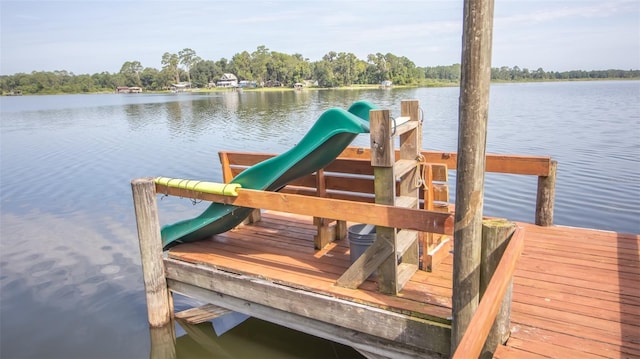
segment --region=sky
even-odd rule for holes
[[[165,52],[176,53],[185,48],[193,49],[200,58],[207,60],[231,59],[234,54],[244,51],[253,52],[261,44],[270,50],[287,54],[300,54],[311,61],[317,61],[330,51],[352,53],[365,61],[368,54],[387,53],[406,57],[421,67],[460,63],[463,10],[463,0],[365,0],[326,0],[322,1],[282,0],[263,1],[249,0],[224,1],[162,0],[146,1],[138,0],[16,1],[0,0],[0,74],[7,75],[21,72],[65,70],[77,74],[108,72],[116,73],[126,61],[140,61],[143,67],[161,68],[161,58]],[[551,71],[618,69],[640,69],[640,0],[614,0],[592,1],[572,0],[495,0],[492,67],[506,66]]]

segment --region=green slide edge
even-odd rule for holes
[[[271,191],[278,191],[290,182],[314,172],[330,164],[355,138],[359,134],[369,132],[369,111],[378,107],[366,101],[357,101],[347,110],[339,108],[332,108],[324,112],[298,144],[286,152],[257,164],[245,170],[234,178],[231,182],[240,184],[242,188]],[[165,250],[177,244],[201,240],[216,234],[225,232],[240,224],[254,209],[218,203],[212,203],[203,213],[192,219],[185,220],[169,225],[164,226],[161,230],[162,242]]]

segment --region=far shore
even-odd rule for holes
[[[292,87],[257,87],[253,88],[245,87],[234,87],[193,88],[179,93],[210,93],[238,91],[247,92],[266,92],[289,91],[314,91],[337,90],[367,90],[378,89],[382,90],[431,87],[456,87],[460,85],[460,82],[432,81],[425,81],[420,84],[404,85],[394,85],[390,87],[383,87],[378,84],[357,85],[333,87],[328,88],[320,87],[305,87],[301,89],[297,89]],[[597,79],[534,79],[514,81],[500,80],[492,80],[492,84],[528,83],[543,82],[565,82],[588,81],[635,81],[640,80],[640,78],[599,78]],[[82,94],[115,94],[115,91],[103,90],[105,91],[85,92],[59,92],[28,94],[2,93],[2,96],[19,96],[24,95],[28,96],[47,95]],[[169,90],[150,90],[142,92],[148,94],[166,94],[173,93]]]

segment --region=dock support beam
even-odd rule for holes
[[[452,308],[453,313],[451,348],[451,352],[454,353],[479,303],[479,289],[482,221],[487,123],[488,118],[493,16],[494,0],[465,0],[464,5],[460,95],[459,106],[459,126],[454,238],[453,289]]]
[[[156,196],[155,184],[153,178],[142,178],[131,181],[138,234],[147,304],[149,325],[156,328],[169,325],[171,321],[172,304],[165,276],[163,260],[163,252]]]
[[[549,173],[547,176],[542,176],[538,177],[537,198],[536,203],[535,224],[541,226],[553,226],[555,192],[557,165],[557,160],[550,160]]]
[[[515,231],[516,227],[515,223],[502,219],[484,220],[482,228],[481,260],[480,271],[480,298],[481,300],[502,258],[511,237]],[[481,358],[492,358],[498,345],[505,343],[510,335],[510,319],[512,296],[513,281],[511,279],[501,304],[499,311],[488,335],[481,354]]]

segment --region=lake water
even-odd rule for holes
[[[217,153],[220,149],[281,153],[296,144],[322,112],[331,107],[345,107],[364,98],[399,115],[400,100],[418,98],[425,113],[423,149],[457,151],[458,88],[422,88],[418,89],[295,91],[162,95],[78,95],[1,97],[0,156],[0,358],[146,358],[150,351],[145,302],[130,185],[131,179],[148,176],[164,176],[222,181]],[[487,153],[549,155],[558,161],[555,224],[640,233],[640,81],[609,81],[511,84],[492,85]],[[262,356],[283,358],[300,356],[300,348],[328,346],[312,338],[252,320],[221,337],[226,357]],[[534,221],[537,178],[528,176],[487,174],[484,213],[521,221]],[[161,222],[165,224],[196,215],[207,207],[205,202],[195,206],[187,199],[165,198],[159,201]],[[190,357],[204,350],[179,330],[178,356]],[[356,355],[345,347],[329,346],[345,357]],[[175,301],[178,310],[193,304],[186,298]],[[353,144],[368,146],[368,136],[359,136]],[[449,184],[456,185],[453,172]]]

